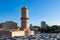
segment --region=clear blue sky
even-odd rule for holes
[[[31,24],[40,26],[40,22],[43,21],[47,21],[45,22],[49,25],[52,25],[57,24],[55,25],[60,25],[60,0],[0,0],[0,24],[2,22],[9,21],[13,21],[19,24],[17,25],[20,25],[21,21],[20,19],[21,15],[21,9],[23,6],[27,6],[29,11],[29,15],[30,21],[29,23]]]

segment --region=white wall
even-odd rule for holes
[[[24,31],[13,31],[12,33],[12,37],[17,36],[24,36],[25,35]]]

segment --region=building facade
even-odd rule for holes
[[[6,21],[8,22],[3,23],[3,30],[7,30],[6,31],[8,30],[15,29],[17,28],[17,23],[10,21]]]
[[[1,22],[0,25],[0,29],[4,27],[3,26]]]
[[[41,21],[41,28],[45,28],[46,26],[46,22],[45,21]]]
[[[0,38],[3,37],[3,38],[7,37],[11,37],[12,35],[10,31],[7,31],[4,30],[0,31]]]

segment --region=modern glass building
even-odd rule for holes
[[[45,28],[46,26],[46,22],[45,21],[41,21],[41,28]]]

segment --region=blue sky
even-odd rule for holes
[[[21,15],[21,9],[23,6],[27,6],[29,11],[29,16],[30,20],[29,23],[31,24],[40,26],[41,21],[47,21],[45,22],[49,25],[60,25],[60,0],[0,0],[0,24],[2,22],[9,21],[13,21],[17,23],[18,23],[18,25],[22,26],[20,25],[21,23],[21,19],[20,21]]]

